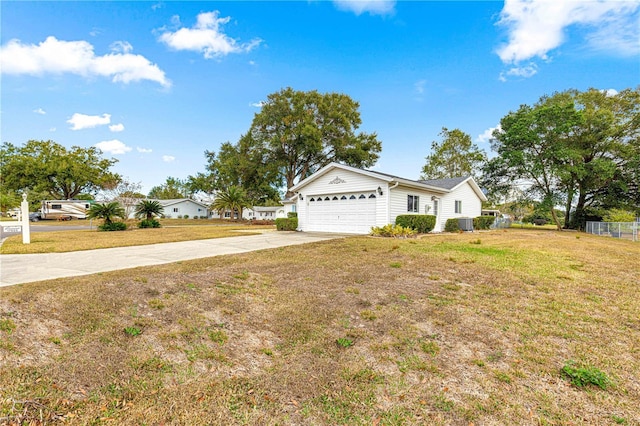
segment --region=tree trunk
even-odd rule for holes
[[[551,210],[551,215],[557,227],[558,232],[559,231],[562,231],[562,226],[560,223],[555,210],[554,206],[552,206],[550,210]]]
[[[567,228],[570,226],[571,214],[571,207],[574,194],[573,188],[568,191],[567,204],[566,202],[565,214],[564,227]]]
[[[573,219],[571,225],[572,229],[584,229],[584,223],[586,198],[586,194],[580,188],[580,191]]]

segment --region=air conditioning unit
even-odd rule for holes
[[[463,231],[466,231],[471,232],[474,230],[473,227],[473,219],[471,218],[460,218],[458,219],[459,223],[459,229]]]

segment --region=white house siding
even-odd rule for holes
[[[396,216],[410,214],[418,214],[423,215],[425,214],[434,215],[432,196],[440,197],[443,194],[437,194],[433,192],[400,186],[391,190],[391,202],[389,219],[389,223],[395,223]],[[419,196],[419,212],[407,212],[408,202],[408,195]],[[435,231],[440,231],[436,223]],[[440,212],[443,210],[439,207]],[[426,210],[427,205],[429,209]]]
[[[356,233],[367,233],[371,226],[381,226],[388,223],[386,188],[386,182],[362,174],[340,169],[335,169],[302,187],[299,193],[297,205],[299,229],[303,231],[322,231]],[[322,204],[315,203],[310,206],[311,199],[317,200],[320,195],[323,199]],[[344,195],[347,200],[331,200],[334,196],[342,197]],[[377,190],[379,186],[384,193],[381,197]],[[328,201],[323,200],[327,197],[332,198]],[[360,198],[361,195],[365,195],[366,199]],[[369,198],[372,194],[376,198]]]
[[[465,182],[453,191],[441,197],[440,204],[441,214],[439,218],[439,225],[442,231],[448,218],[474,218],[481,215],[482,203],[468,182]],[[455,201],[457,200],[462,201],[462,209],[461,213],[455,213]]]
[[[166,218],[178,218],[179,215],[183,217],[187,214],[189,218],[194,218],[194,216],[199,216],[208,217],[208,209],[203,206],[196,203],[192,201],[186,200],[165,206],[164,207],[163,213]]]

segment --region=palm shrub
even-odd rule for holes
[[[218,192],[214,201],[211,205],[211,208],[219,212],[231,211],[233,217],[234,212],[238,212],[238,218],[241,220],[243,209],[251,206],[246,193],[243,188],[236,186],[230,186],[228,189]]]
[[[109,223],[105,223],[99,226],[98,225],[98,230],[103,231],[123,231],[127,229],[127,224],[123,222],[113,222]]]
[[[139,222],[138,227],[139,228],[160,228],[161,226],[160,222],[155,219],[144,219]]]
[[[112,224],[114,218],[124,218],[125,214],[125,210],[120,205],[118,202],[110,202],[106,203],[98,203],[92,204],[87,215],[88,219],[100,219],[104,220],[104,225],[108,226]]]
[[[158,201],[154,200],[142,200],[136,205],[135,212],[135,216],[140,219],[144,218],[147,220],[152,220],[156,216],[160,217],[163,213],[163,207]]]

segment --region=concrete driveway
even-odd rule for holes
[[[103,249],[64,253],[0,255],[0,287],[24,283],[117,270],[170,263],[179,261],[261,250],[328,240],[346,237],[342,234],[304,233],[300,232],[267,232],[259,235],[251,235],[140,246]]]

